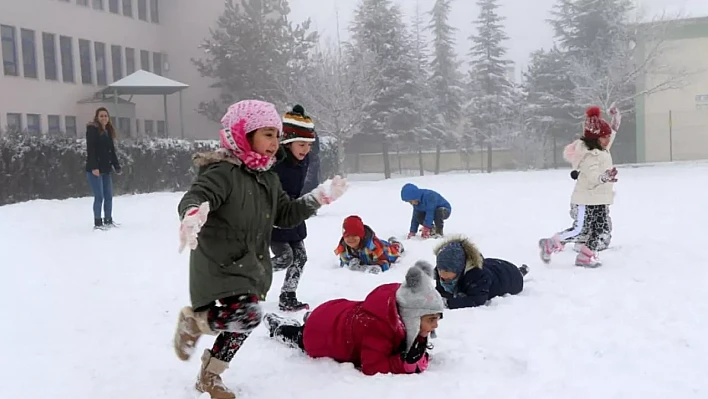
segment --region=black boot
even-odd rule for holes
[[[103,225],[107,228],[111,228],[119,226],[114,222],[112,218],[104,218]]]
[[[523,264],[519,269],[520,273],[521,271],[522,276],[526,276],[528,274],[529,270],[528,266],[525,264]]]
[[[107,229],[106,228],[106,226],[104,226],[103,221],[101,218],[95,218],[94,221],[94,229],[103,230]]]
[[[309,304],[298,301],[294,292],[284,292],[280,294],[279,307],[280,311],[295,312],[302,310],[309,310]]]

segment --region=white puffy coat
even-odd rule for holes
[[[612,205],[614,201],[614,183],[601,183],[600,176],[606,171],[613,168],[613,162],[610,150],[616,136],[616,131],[613,130],[606,150],[588,150],[585,144],[579,139],[565,147],[563,155],[566,161],[572,164],[574,170],[578,170],[579,174],[571,199],[571,203],[581,205]]]

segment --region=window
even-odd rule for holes
[[[18,69],[18,65],[15,32],[15,27],[12,26],[0,25],[0,34],[2,45],[2,54],[4,74],[8,76],[18,76],[19,72]]]
[[[68,82],[75,83],[74,70],[73,50],[72,41],[72,37],[60,36],[60,49],[63,80],[63,81]]]
[[[141,132],[140,124],[140,120],[136,118],[135,123],[136,136],[140,134]]]
[[[74,116],[65,116],[65,132],[67,135],[71,135],[76,136],[77,132],[76,117]]]
[[[100,10],[104,10],[103,0],[92,0],[92,5],[94,9]]]
[[[132,4],[132,0],[122,0],[123,14],[128,17],[133,17]]]
[[[118,119],[118,129],[121,134],[121,135],[130,137],[131,135],[132,137],[131,126],[131,122],[130,118],[121,117],[119,118]]]
[[[119,0],[108,0],[109,10],[110,12],[118,14],[119,12]]]
[[[93,84],[92,67],[91,52],[90,45],[90,41],[83,39],[79,39],[80,66],[81,70],[81,79],[83,84]]]
[[[135,58],[135,49],[127,47],[125,48],[126,68],[126,74],[129,75],[135,72],[136,71]]]
[[[154,134],[154,121],[152,120],[145,120],[145,133],[146,135],[150,135]]]
[[[162,54],[160,53],[153,53],[153,67],[154,71],[153,72],[158,75],[162,76]]]
[[[88,7],[89,3],[88,5],[88,0],[77,0],[77,4],[82,6],[86,6]]]
[[[61,119],[59,115],[48,115],[48,133],[60,133],[61,131],[60,121]]]
[[[50,33],[42,33],[43,50],[44,64],[45,80],[58,80],[57,67],[56,44],[55,35]]]
[[[147,0],[138,0],[138,17],[140,20],[147,21]]]
[[[17,132],[22,130],[22,115],[19,113],[8,113],[7,116],[7,126],[10,131],[12,131]]]
[[[165,121],[157,121],[157,133],[158,137],[166,137],[166,128]]]
[[[113,80],[114,82],[122,79],[123,75],[122,51],[122,47],[114,45],[112,44],[111,49],[113,76]]]
[[[159,13],[158,0],[150,0],[150,8],[151,22],[155,23],[159,23]]]
[[[105,44],[100,42],[94,42],[95,60],[97,76],[97,84],[102,86],[107,84],[106,56],[105,51]]]
[[[26,29],[21,29],[22,54],[23,56],[23,75],[27,78],[38,78],[36,49],[36,40],[35,31]]]
[[[147,71],[151,71],[150,68],[150,56],[149,52],[145,50],[141,50],[140,55],[141,53],[141,69]]]
[[[27,128],[28,132],[33,133],[40,133],[41,131],[41,116],[38,114],[27,114]]]
[[[111,124],[115,129],[117,126],[117,124],[116,117],[112,116],[110,118]]]

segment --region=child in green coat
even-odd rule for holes
[[[273,225],[286,228],[294,227],[312,215],[321,205],[330,203],[340,197],[346,189],[346,182],[337,176],[333,180],[329,190],[322,185],[294,201],[283,191],[278,176],[270,169],[283,154],[278,143],[283,129],[280,115],[272,104],[255,100],[245,100],[232,105],[222,119],[223,128],[220,132],[221,148],[214,152],[195,155],[195,163],[199,168],[198,177],[179,203],[178,210],[181,219],[180,234],[180,252],[187,246],[192,250],[190,254],[190,290],[192,306],[183,308],[180,312],[174,342],[176,354],[183,362],[189,359],[201,335],[213,335],[217,337],[211,349],[205,350],[201,358],[202,365],[196,385],[197,391],[209,393],[213,399],[234,399],[234,393],[223,384],[220,376],[253,329],[260,324],[263,314],[259,301],[264,298],[271,285],[273,273],[269,250]]]

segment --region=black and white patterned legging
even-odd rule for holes
[[[292,293],[296,292],[307,258],[306,248],[303,241],[298,241],[294,242],[271,242],[271,249],[275,257],[271,259],[274,270],[280,270],[287,269],[286,274],[281,291],[283,293]]]
[[[263,310],[256,295],[239,295],[218,300],[222,305],[214,304],[205,309],[199,309],[208,311],[207,320],[212,330],[220,333],[217,337],[211,350],[213,356],[218,359],[226,362],[230,362],[236,353],[254,329],[260,324],[263,317]]]

